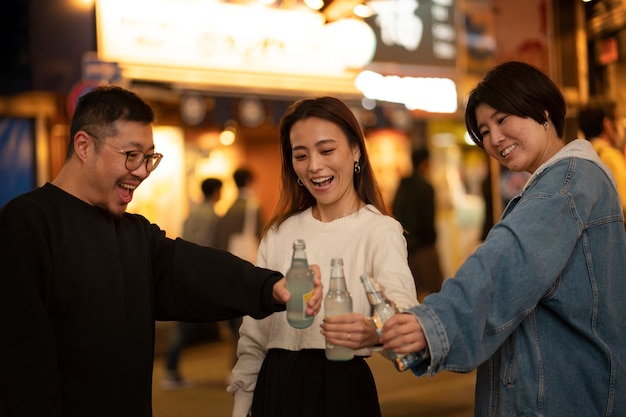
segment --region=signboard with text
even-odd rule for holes
[[[453,69],[456,65],[457,49],[456,45],[457,37],[454,18],[455,12],[455,0],[399,0],[395,1],[381,0],[372,0],[367,3],[375,14],[366,20],[376,35],[377,43],[373,63],[393,63],[401,65],[414,66],[447,67]]]
[[[322,91],[352,94],[358,93],[353,85],[355,71],[371,61],[375,48],[375,36],[370,26],[358,19],[343,19],[327,24],[322,14],[306,8],[275,8],[257,4],[249,5],[216,1],[196,0],[175,1],[167,0],[97,0],[96,15],[98,42],[98,58],[103,61],[117,62],[125,78],[209,86],[229,90],[240,88],[275,89],[281,90],[315,88]]]
[[[345,19],[326,24],[322,15],[309,9],[285,9],[198,0],[179,2],[163,0],[100,0],[97,4],[98,51],[101,59],[122,64],[136,63],[160,66],[252,72],[321,75],[343,75],[351,68],[359,67],[370,62],[375,46],[374,35],[368,25],[356,19]]]

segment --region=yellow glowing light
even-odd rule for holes
[[[234,131],[230,129],[226,129],[220,133],[220,143],[224,146],[229,146],[233,144],[235,140],[236,135]]]
[[[184,141],[182,129],[174,127],[161,126],[154,128],[154,136],[155,150],[165,155],[158,167],[134,192],[133,199],[126,209],[130,212],[142,214],[165,230],[168,236],[180,236],[183,217],[187,207],[184,203],[172,205],[172,201],[187,202],[187,197],[185,192],[184,165]]]
[[[95,0],[72,0],[71,5],[77,10],[89,10],[94,7],[95,1]]]
[[[306,0],[304,1],[307,6],[314,10],[320,10],[323,6],[324,5],[324,1],[322,0]]]
[[[362,71],[355,80],[355,85],[358,90],[362,91],[365,97],[373,99],[404,104],[410,110],[421,110],[439,113],[455,113],[458,105],[457,100],[456,84],[449,78],[385,76],[372,71]]]
[[[354,7],[353,12],[356,16],[363,18],[368,18],[372,16],[373,15],[373,11],[367,6],[363,4],[359,4]]]

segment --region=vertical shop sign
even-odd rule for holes
[[[465,58],[465,66],[464,70],[467,74],[471,74],[481,76],[490,68],[494,65],[495,61],[496,42],[495,39],[495,22],[494,7],[491,0],[465,0],[462,12],[464,23],[464,34],[462,46],[462,53]],[[527,7],[525,2],[522,6]]]
[[[0,176],[2,179],[2,187],[0,187],[0,207],[16,196],[32,190],[36,187],[35,146],[34,120],[26,118],[0,118]]]
[[[457,54],[455,21],[454,20],[455,0],[398,0],[394,1],[382,0],[373,0],[367,3],[373,11],[375,15],[365,20],[376,33],[377,43],[373,63],[391,62],[402,65],[408,65],[446,67],[455,67]]]

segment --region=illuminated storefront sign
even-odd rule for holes
[[[376,34],[377,44],[373,59],[356,78],[356,86],[367,98],[404,104],[408,109],[440,113],[455,113],[458,107],[457,90],[455,82],[450,78],[442,78],[442,73],[453,78],[457,67],[457,40],[454,16],[455,0],[371,0],[366,3],[375,14],[366,20]]]
[[[373,62],[392,62],[398,64],[416,66],[455,67],[457,54],[456,45],[456,32],[454,18],[455,0],[397,0],[393,1],[383,0],[370,0],[367,4],[374,11],[374,15],[366,20],[375,32],[378,42]]]
[[[99,0],[97,6],[98,54],[100,59],[119,63],[124,77],[141,80],[167,82],[182,89],[209,89],[215,91],[249,91],[295,95],[314,94],[338,94],[344,96],[365,96],[379,100],[405,103],[407,108],[441,112],[454,112],[456,108],[455,84],[449,79],[421,78],[420,67],[429,66],[431,73],[443,69],[451,73],[456,67],[456,35],[453,16],[454,0],[432,0],[428,2],[415,0],[371,0],[366,3],[376,15],[365,21],[347,17],[327,24],[322,14],[303,7],[286,9],[267,7],[260,3],[239,4],[212,0]],[[425,101],[434,108],[425,107],[420,98],[425,91],[436,91],[441,102]],[[402,77],[379,66],[390,63],[392,68],[403,67]],[[381,74],[378,78],[371,75],[377,72]],[[363,69],[369,72],[358,76]]]
[[[371,62],[375,48],[375,36],[368,24],[356,19],[343,19],[326,25],[322,15],[309,9],[279,9],[256,5],[233,4],[203,0],[102,0],[97,3],[98,55],[105,60],[119,62],[123,68],[142,66],[146,77],[158,77],[169,69],[185,69],[192,72],[172,74],[184,82],[187,77],[194,77],[193,71],[220,71],[228,76],[281,75],[353,80],[355,75],[353,70]],[[232,83],[248,83],[263,82],[263,78],[246,80],[240,79]],[[273,79],[274,84],[281,85],[285,78]],[[229,82],[225,75],[219,82]]]

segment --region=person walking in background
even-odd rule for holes
[[[500,202],[500,206],[503,210],[512,198],[522,192],[527,181],[530,176],[527,172],[512,171],[505,166],[498,165],[498,186]],[[492,175],[490,167],[486,176],[482,184],[482,194],[485,201],[485,215],[480,240],[484,241],[487,235],[494,224],[494,205],[492,187]]]
[[[221,192],[223,184],[221,180],[216,178],[207,178],[201,182],[201,188],[203,196],[203,201],[192,211],[183,224],[183,239],[196,243],[203,246],[215,247],[215,238],[220,217],[215,211],[215,204],[221,199]]]
[[[601,160],[608,166],[614,177],[620,197],[623,209],[626,214],[626,161],[623,151],[623,130],[619,118],[617,105],[615,101],[600,97],[596,97],[591,100],[579,110],[578,119],[579,127],[586,139],[590,141],[594,149],[598,154]]]
[[[279,129],[282,159],[281,192],[276,209],[266,228],[259,250],[258,265],[286,272],[290,266],[294,239],[304,239],[308,259],[323,266],[323,281],[328,285],[332,258],[343,258],[347,287],[353,298],[353,313],[317,318],[309,328],[295,329],[288,324],[285,313],[265,321],[244,317],[238,349],[238,360],[233,370],[233,382],[227,389],[234,397],[233,417],[279,417],[283,416],[380,417],[380,410],[375,382],[366,360],[380,339],[370,318],[370,305],[359,278],[361,274],[368,273],[378,279],[389,297],[403,308],[417,303],[415,287],[407,261],[406,244],[400,223],[386,214],[381,195],[376,186],[360,125],[351,111],[342,101],[330,96],[299,101],[291,105],[281,120]],[[347,347],[355,351],[354,359],[343,362],[327,360],[325,356],[326,341],[334,345]]]
[[[216,178],[206,178],[201,185],[203,199],[202,203],[190,213],[183,225],[183,239],[205,246],[214,246],[216,228],[219,218],[214,207],[221,197],[222,181]],[[165,363],[165,372],[160,384],[163,389],[181,389],[191,387],[192,383],[181,376],[179,365],[180,356],[183,349],[187,344],[190,337],[197,327],[196,323],[180,321],[176,323],[169,340]]]
[[[412,175],[401,179],[392,204],[393,216],[404,226],[407,244],[409,265],[416,285],[419,301],[423,300],[427,295],[439,291],[443,282],[443,275],[440,264],[439,256],[436,246],[436,238],[435,211],[436,207],[435,191],[429,180],[430,164],[430,155],[427,148],[413,149],[411,156],[413,167]]]
[[[253,173],[248,168],[238,168],[233,174],[233,178],[237,187],[238,194],[236,199],[226,213],[217,224],[216,237],[215,241],[216,247],[230,252],[252,263],[256,263],[259,242],[264,224],[256,197],[251,187],[254,179]],[[227,321],[229,332],[231,336],[232,350],[232,366],[236,361],[236,351],[239,338],[239,329],[243,317],[237,317]],[[227,384],[231,382],[229,377]]]
[[[108,86],[93,89],[79,99],[71,122],[69,147],[64,165],[54,181],[13,199],[0,209],[0,315],[3,319],[0,370],[0,415],[7,417],[29,416],[70,417],[152,416],[152,378],[155,342],[155,320],[189,321],[198,322],[224,320],[243,315],[261,318],[283,309],[290,296],[282,273],[257,267],[226,252],[167,237],[164,231],[141,215],[125,212],[135,190],[158,167],[163,156],[155,151],[152,126],[155,118],[152,108],[135,94],[120,87]],[[321,307],[322,289],[318,266],[312,265],[315,285],[314,295],[308,304],[309,313],[315,315]]]
[[[412,370],[417,375],[434,375],[443,371],[468,372],[478,367],[475,397],[475,416],[622,416],[626,407],[626,332],[626,235],[620,201],[612,176],[588,141],[579,138],[566,144],[563,138],[566,109],[565,100],[558,87],[540,70],[525,63],[507,62],[492,68],[469,95],[465,116],[467,129],[474,142],[500,163],[513,171],[525,171],[531,174],[522,192],[511,200],[485,240],[459,268],[454,278],[446,280],[440,292],[425,299],[423,303],[389,319],[383,327],[384,348],[400,353],[427,351],[429,358]]]
[[[226,213],[220,220],[217,225],[215,240],[216,247],[222,249],[240,253],[243,258],[253,263],[256,263],[256,254],[258,247],[253,251],[247,250],[247,248],[240,249],[234,247],[233,235],[245,233],[246,218],[252,216],[252,221],[247,224],[252,226],[252,234],[257,237],[257,244],[261,236],[264,224],[261,212],[259,208],[258,202],[251,186],[254,180],[254,175],[248,168],[238,168],[233,174],[233,178],[237,187],[237,197]]]

